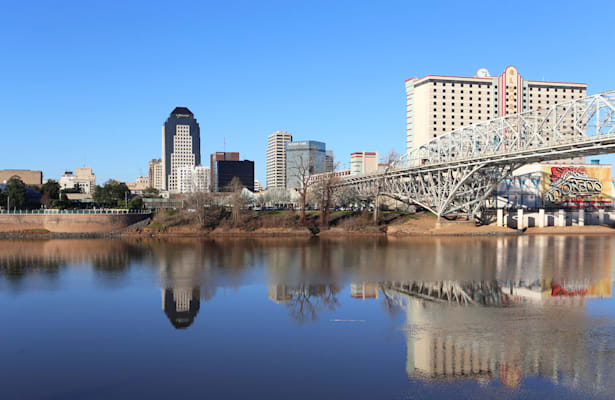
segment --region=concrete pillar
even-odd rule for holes
[[[503,219],[503,209],[497,209],[497,226],[500,227],[504,226]]]
[[[598,224],[601,225],[604,223],[604,209],[600,209],[598,212]]]
[[[566,225],[566,220],[565,211],[561,209],[560,209],[558,213],[558,226],[561,227],[565,227]]]
[[[578,216],[578,225],[580,226],[584,226],[584,209],[579,209]]]
[[[503,227],[505,227],[506,228],[508,224],[507,225],[508,221],[508,214],[507,212],[503,212]]]
[[[517,229],[520,230],[524,229],[524,222],[523,209],[521,208],[519,208],[517,214]]]
[[[545,210],[543,209],[539,209],[538,224],[538,225],[540,228],[544,228],[545,226]]]

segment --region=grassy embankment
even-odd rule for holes
[[[223,214],[213,221],[207,221],[206,227],[198,223],[194,213],[178,210],[162,210],[157,213],[150,224],[139,231],[143,233],[156,234],[193,234],[197,235],[210,234],[260,233],[265,234],[295,234],[306,235],[322,233],[329,231],[333,233],[343,233],[384,234],[391,224],[403,224],[418,218],[416,214],[388,211],[382,212],[377,224],[373,223],[372,213],[364,211],[335,211],[331,213],[329,223],[326,227],[321,224],[321,211],[308,211],[304,222],[300,222],[300,213],[296,211],[284,210],[258,211],[244,211],[240,216],[237,222],[233,223],[230,213]]]

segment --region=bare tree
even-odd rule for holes
[[[347,207],[357,202],[359,197],[357,191],[354,187],[348,186],[343,186],[336,189],[334,195],[333,199],[333,203],[337,206],[343,207]]]
[[[330,209],[333,205],[334,201],[334,197],[337,190],[335,186],[341,180],[332,171],[320,175],[313,187],[313,193],[315,201],[319,204],[321,211],[320,217],[321,227],[328,227],[330,218]],[[338,165],[335,165],[333,169],[335,171],[337,169]]]
[[[304,160],[303,154],[299,154],[293,162],[289,163],[289,167],[287,172],[290,177],[294,178],[298,187],[296,188],[299,194],[301,203],[301,213],[300,222],[305,223],[307,199],[310,189],[313,182],[310,178],[314,171],[314,164],[309,160]]]
[[[188,194],[184,196],[183,207],[193,221],[197,223],[200,228],[214,228],[217,226],[224,216],[224,209],[216,204],[213,197],[209,192],[200,191]]]
[[[281,204],[285,204],[290,202],[290,195],[289,191],[283,188],[273,188],[266,191],[264,199],[266,204],[271,204],[275,206]]]
[[[254,199],[256,204],[260,207],[264,207],[267,201],[267,197],[266,193],[260,193],[256,195]]]
[[[230,189],[232,193],[231,197],[232,217],[232,224],[236,227],[240,222],[241,211],[244,203],[244,199],[242,195],[243,185],[238,177],[233,177],[229,185],[229,189]]]
[[[377,181],[376,185],[376,189],[374,195],[374,202],[373,223],[377,225],[378,221],[380,208],[380,198],[384,190],[386,174],[390,171],[393,165],[393,162],[399,158],[399,154],[393,149],[388,153],[387,153],[381,161],[385,166],[384,170],[380,177]]]

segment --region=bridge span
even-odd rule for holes
[[[571,101],[564,102],[518,114],[510,115],[466,126],[437,137],[404,155],[390,166],[387,171],[368,175],[344,178],[337,186],[351,188],[361,196],[370,197],[378,194],[412,204],[417,204],[435,213],[438,217],[456,215],[478,216],[486,199],[501,181],[511,175],[514,170],[526,164],[610,153],[615,152],[615,91],[610,91]]]

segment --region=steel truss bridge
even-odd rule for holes
[[[488,197],[501,181],[511,175],[512,171],[525,164],[609,153],[615,152],[615,91],[611,91],[522,113],[506,116],[467,126],[437,137],[406,154],[392,164],[387,171],[363,176],[345,178],[338,186],[354,190],[361,197],[385,196],[411,204],[416,204],[435,213],[439,217],[457,215],[477,216]]]

